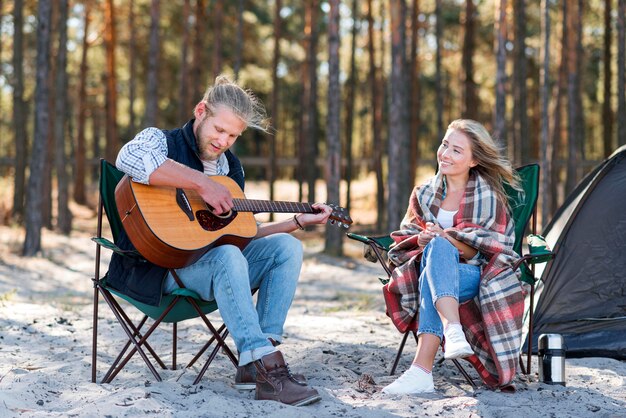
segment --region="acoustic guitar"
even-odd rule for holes
[[[134,182],[125,175],[116,187],[115,196],[118,212],[124,228],[131,242],[144,258],[159,266],[169,268],[179,268],[187,266],[195,262],[208,250],[218,245],[231,244],[243,249],[257,233],[257,224],[253,214],[270,212],[285,213],[316,213],[319,212],[308,203],[255,200],[246,199],[244,193],[235,181],[225,176],[211,176],[213,180],[227,187],[233,197],[234,208],[224,215],[214,215],[210,207],[195,191],[169,187],[150,186]],[[329,205],[334,208],[330,218],[332,224],[347,228],[353,222],[344,208]]]

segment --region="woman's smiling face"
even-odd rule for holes
[[[471,168],[477,165],[473,157],[471,143],[470,139],[463,133],[453,129],[447,131],[437,152],[437,161],[439,166],[439,170],[445,175],[449,176],[468,175]]]

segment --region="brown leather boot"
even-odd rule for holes
[[[254,363],[250,363],[243,366],[238,366],[237,368],[234,387],[239,390],[256,390],[256,381],[257,371]],[[306,378],[300,374],[292,374],[292,377],[299,383],[307,384]]]
[[[256,377],[257,373],[256,368],[253,362],[246,365],[237,367],[235,378],[235,382],[234,387],[239,390],[256,390]],[[306,379],[303,375],[299,374],[292,374],[293,378],[300,383],[307,383]],[[274,347],[275,347],[281,344],[275,340],[271,338],[267,338]]]
[[[294,406],[301,406],[310,404],[319,401],[321,398],[318,392],[304,383],[299,382],[292,376],[280,350],[275,352],[268,354],[253,363],[257,369],[256,388],[255,399],[260,400],[272,400],[287,404]]]

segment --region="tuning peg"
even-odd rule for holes
[[[337,226],[340,228],[343,227],[343,223],[342,222],[338,222]]]
[[[333,225],[335,224],[335,220],[333,218],[331,221],[330,219],[330,224]]]
[[[347,224],[343,224],[343,227],[346,229],[350,228],[349,227],[349,225]]]

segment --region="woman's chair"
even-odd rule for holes
[[[549,261],[554,255],[548,248],[542,237],[536,235],[536,205],[538,197],[539,183],[539,166],[535,163],[515,169],[519,176],[524,193],[520,194],[505,183],[505,188],[513,214],[516,238],[514,249],[521,257],[514,267],[514,270],[521,269],[520,280],[530,285],[529,296],[529,315],[530,333],[532,333],[532,323],[535,285],[534,264]],[[347,237],[365,244],[365,251],[364,256],[367,260],[380,263],[387,274],[387,278],[379,278],[384,287],[388,282],[392,272],[392,267],[387,263],[386,254],[393,242],[389,235],[381,236],[369,236],[347,233]],[[404,334],[390,371],[390,375],[394,375],[409,334],[412,334],[417,342],[417,320],[415,319]],[[526,368],[520,352],[520,364],[524,374],[530,374],[532,347],[529,343],[527,354]],[[474,382],[457,360],[453,360],[455,365],[470,384],[475,387]],[[527,252],[523,252],[523,238],[527,230],[531,233],[527,238]],[[484,368],[477,371],[484,379],[488,377]],[[529,341],[532,341],[532,334],[529,334]],[[471,363],[478,369],[478,364]]]
[[[97,235],[91,239],[96,243],[95,273],[92,279],[94,285],[92,355],[92,382],[96,382],[98,347],[98,320],[99,296],[103,299],[110,308],[127,337],[127,341],[103,378],[101,383],[110,383],[137,352],[157,381],[162,380],[146,351],[150,354],[156,364],[163,369],[168,368],[147,340],[162,323],[173,323],[172,362],[172,370],[177,368],[177,323],[192,318],[201,318],[209,331],[211,338],[185,367],[191,367],[214,343],[216,344],[193,384],[199,382],[220,349],[225,353],[236,368],[237,361],[233,353],[224,341],[229,332],[224,325],[215,328],[206,315],[218,309],[217,303],[204,301],[194,292],[185,288],[174,270],[170,270],[180,288],[167,295],[163,295],[159,306],[153,306],[142,303],[126,295],[107,285],[108,273],[100,278],[100,261],[102,248],[116,252],[122,256],[143,260],[142,256],[137,251],[124,251],[115,244],[122,230],[122,223],[119,217],[115,201],[115,188],[124,174],[102,158],[100,162],[99,203],[98,208]],[[145,315],[136,325],[126,313],[120,303],[122,299]],[[103,214],[105,214],[111,230],[113,241],[103,237]],[[145,332],[141,330],[150,317],[154,322]]]

